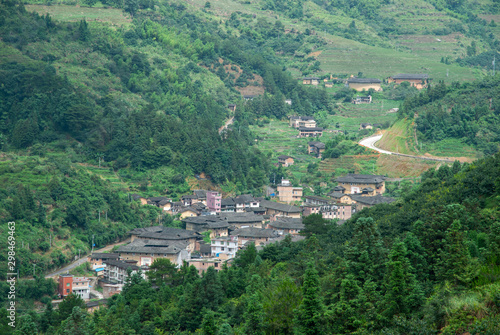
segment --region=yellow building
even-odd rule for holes
[[[353,174],[349,174],[342,177],[338,177],[336,180],[340,186],[346,189],[341,193],[348,194],[363,194],[369,196],[379,194],[383,194],[385,191],[385,176],[379,175],[369,175]]]
[[[376,91],[382,91],[381,84],[381,80],[373,78],[359,78],[353,77],[348,79],[347,83],[348,83],[349,88],[355,89],[355,90],[360,92],[364,90],[367,91],[370,89],[374,89]]]

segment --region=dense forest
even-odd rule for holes
[[[415,118],[417,132],[419,140],[434,142],[449,138],[464,139],[467,144],[475,147],[487,155],[497,153],[500,147],[500,77],[487,77],[480,81],[461,84],[457,82],[447,86],[441,82],[414,96],[406,99],[399,111],[399,118],[407,117]]]
[[[318,215],[310,215],[305,220],[305,241],[293,242],[288,238],[278,244],[272,244],[259,251],[252,245],[240,252],[231,267],[225,267],[218,273],[211,267],[200,277],[194,267],[175,268],[166,260],[157,261],[152,265],[147,282],[138,275],[131,276],[122,293],[111,298],[108,307],[89,315],[83,309],[83,301],[70,296],[57,312],[48,303],[43,314],[27,313],[20,318],[16,334],[176,334],[326,334],[496,334],[500,320],[500,239],[499,187],[500,183],[500,154],[471,164],[446,166],[424,173],[421,186],[412,189],[394,204],[377,206],[362,211],[342,225],[324,220]],[[9,334],[6,318],[2,318],[4,333]]]

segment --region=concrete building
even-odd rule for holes
[[[60,275],[58,279],[58,291],[59,295],[63,298],[71,294],[75,294],[85,300],[90,299],[90,279],[85,277],[75,277],[72,275],[67,274],[65,275]]]
[[[217,257],[223,259],[230,259],[235,257],[238,250],[238,236],[232,236],[230,237],[221,237],[212,239],[211,242],[212,257]]]
[[[303,190],[302,187],[296,187],[292,186],[289,180],[287,180],[283,179],[281,184],[277,186],[277,189],[279,201],[283,202],[288,203],[299,201],[301,200],[303,194]]]
[[[206,201],[207,205],[206,205],[209,212],[214,213],[219,213],[221,210],[221,203],[222,197],[220,193],[212,191],[208,191],[207,193],[206,191]]]
[[[365,192],[367,196],[378,194],[383,194],[385,191],[385,176],[381,175],[369,175],[353,174],[349,174],[336,179],[340,187],[341,186],[346,190],[341,193],[350,194],[356,194]],[[370,192],[366,192],[370,190],[369,189],[373,190]]]

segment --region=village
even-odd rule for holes
[[[335,224],[341,225],[355,213],[378,204],[388,204],[397,200],[384,195],[386,177],[382,175],[356,174],[351,173],[335,178],[337,185],[324,196],[304,195],[304,187],[292,184],[291,180],[283,178],[276,188],[267,187],[265,197],[257,197],[247,194],[223,198],[219,191],[197,189],[180,197],[179,202],[167,197],[148,197],[137,194],[129,194],[130,199],[143,205],[158,207],[163,215],[170,215],[179,219],[184,229],[173,228],[160,225],[129,230],[130,243],[121,246],[109,253],[93,253],[86,258],[97,280],[93,281],[90,277],[80,277],[69,274],[60,275],[58,279],[58,292],[61,299],[73,293],[85,300],[89,311],[106,304],[106,299],[121,292],[129,276],[139,272],[144,279],[156,259],[168,259],[175,267],[194,266],[201,276],[210,266],[218,272],[225,266],[230,267],[238,251],[252,244],[259,250],[271,243],[279,242],[288,236],[294,242],[305,238],[300,233],[304,228],[303,219],[312,214],[319,214],[323,219],[330,220]],[[326,144],[319,140],[324,130],[312,116],[290,116],[288,126],[298,131],[297,138],[313,138],[317,140],[307,142],[307,154],[321,160]],[[362,78],[350,77],[344,84],[360,93],[372,90],[381,91],[381,80],[373,78]],[[389,78],[387,82],[401,83],[407,81],[411,86],[421,89],[427,86],[429,76],[418,74],[400,74]],[[294,156],[278,155],[276,165],[286,169],[295,163]],[[372,97],[368,95],[352,99],[353,104],[373,103]],[[375,123],[360,123],[359,130],[379,129],[382,125]],[[303,85],[319,85],[321,79],[314,77],[307,77],[303,79]],[[219,131],[219,133],[232,124],[232,117]],[[333,83],[324,78],[324,87],[331,87]],[[237,105],[231,104],[227,107],[234,112]],[[245,100],[251,100],[256,96],[244,96]],[[91,284],[99,286],[99,293]],[[286,103],[291,105],[293,100],[287,99]],[[91,300],[97,296],[101,301]]]

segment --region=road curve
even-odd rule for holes
[[[392,152],[388,151],[375,147],[375,143],[379,141],[382,137],[384,135],[375,135],[364,139],[359,142],[359,145],[367,147],[380,153],[386,154],[390,155],[393,154]]]

